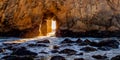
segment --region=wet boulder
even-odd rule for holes
[[[111,47],[103,46],[102,47],[98,47],[98,49],[103,51],[107,51],[111,50]]]
[[[92,46],[98,47],[98,43],[99,42],[91,41],[89,45]]]
[[[6,56],[1,59],[8,60],[34,60],[34,58],[30,56],[18,57],[20,56]]]
[[[90,52],[97,51],[97,49],[92,47],[84,47],[79,50],[81,50],[86,52]]]
[[[96,59],[106,59],[107,57],[108,56],[96,55],[91,56]]]
[[[65,49],[63,50],[62,50],[58,53],[63,54],[73,55],[77,53],[77,51],[70,49]]]
[[[60,51],[56,50],[52,50],[51,53],[58,53]]]
[[[102,40],[104,41],[100,41],[98,44],[98,48],[99,47],[105,46],[113,48],[118,48],[119,46],[119,42],[116,40]]]
[[[71,40],[67,38],[65,39],[61,42],[62,44],[67,43],[74,43],[76,42]]]
[[[28,50],[24,47],[20,47],[22,48],[19,48],[10,55],[14,55],[23,56],[27,55],[32,56],[36,56],[38,54],[34,52],[32,52]]]
[[[76,58],[73,60],[86,60],[83,58]]]
[[[49,43],[51,42],[47,39],[46,39],[42,41],[38,41],[37,43]]]
[[[14,51],[18,49],[18,47],[14,46],[9,45],[11,46],[7,46],[4,48],[10,50]]]
[[[43,44],[28,44],[29,47],[49,47],[47,45]]]
[[[91,41],[87,39],[84,41],[84,43],[89,44],[91,44]]]
[[[116,56],[111,58],[111,60],[120,60],[120,55],[118,55]]]
[[[44,54],[48,54],[48,52],[41,51],[41,52],[38,53]]]
[[[80,52],[82,53],[75,54],[78,55],[83,55],[85,53]]]
[[[56,45],[55,46],[54,44],[53,49],[59,49],[60,47]]]
[[[77,39],[76,42],[77,43],[81,43],[84,42],[80,39]]]
[[[77,42],[80,42],[78,43],[80,46],[89,45],[91,44],[91,41],[87,39],[83,41],[82,41],[78,39]]]
[[[49,60],[66,60],[65,57],[59,56],[54,56]]]

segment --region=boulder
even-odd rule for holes
[[[50,52],[54,53],[58,53],[60,51],[57,50],[53,50]]]
[[[77,51],[70,49],[66,49],[62,50],[58,53],[63,54],[74,55],[78,52]]]
[[[74,43],[76,42],[71,40],[67,38],[65,39],[61,42],[62,44],[67,43]]]
[[[86,60],[83,58],[76,58],[73,60]]]
[[[54,44],[53,49],[59,49],[60,47],[56,45],[55,46]]]
[[[116,56],[111,58],[111,60],[120,60],[120,55],[118,55]]]
[[[107,56],[97,55],[95,55],[91,56],[96,59],[104,59],[109,58]]]
[[[43,44],[28,44],[29,47],[49,47],[47,45]]]
[[[36,42],[39,43],[50,43],[50,41],[46,39],[46,40]]]
[[[75,54],[78,55],[83,55],[85,53],[77,53],[79,54]]]
[[[50,60],[66,60],[65,57],[59,56],[53,56],[53,58],[52,56]]]
[[[1,59],[8,60],[17,60],[15,59],[20,60],[34,60],[34,58],[30,56],[18,57],[20,56],[6,56]]]
[[[105,46],[113,48],[118,48],[119,46],[119,42],[116,40],[102,40],[104,41],[100,41],[98,44],[99,47]]]
[[[20,47],[22,48],[19,48],[10,55],[12,55],[25,56],[25,55],[32,56],[37,56],[37,53],[33,52],[32,52],[28,50],[24,47]]]
[[[84,47],[79,50],[81,50],[87,52],[92,52],[97,51],[97,49],[92,47]]]
[[[77,39],[76,42],[77,43],[81,43],[84,42],[80,39]]]
[[[89,44],[91,44],[91,41],[87,39],[84,41],[84,43]]]

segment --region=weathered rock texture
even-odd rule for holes
[[[74,35],[73,33],[76,32],[81,32],[77,35],[80,36],[82,32],[83,33],[82,37],[83,36],[87,34],[88,36],[92,36],[94,32],[90,32],[92,31],[96,31],[95,34],[98,33],[102,35],[108,36],[108,35],[112,36],[112,35],[116,36],[120,36],[120,35],[116,34],[117,33],[120,31],[120,10],[120,0],[0,0],[0,36],[11,36],[28,37],[32,37],[37,36],[41,33],[44,33],[42,34],[45,35],[46,31],[46,20],[51,20],[53,19],[57,21],[57,31],[56,35],[59,36],[63,36],[61,35],[68,36],[64,33],[68,33],[66,31],[74,32],[71,34]],[[88,34],[84,32],[89,32]],[[107,34],[103,32],[108,32]],[[45,22],[45,25],[42,24],[44,24]],[[69,33],[68,35],[70,35]],[[43,27],[45,28],[42,28]],[[42,29],[42,32],[41,31]]]

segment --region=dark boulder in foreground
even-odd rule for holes
[[[24,47],[20,47],[22,48],[19,48],[10,55],[14,55],[23,56],[27,55],[32,56],[36,56],[38,54],[34,52],[32,52],[28,50]]]
[[[1,59],[8,60],[34,60],[32,57],[28,56],[23,57],[15,56],[6,56]]]
[[[91,56],[96,59],[106,59],[107,57],[108,56],[96,55]]]
[[[86,52],[90,52],[97,51],[97,49],[92,47],[84,47],[79,50],[81,50]]]
[[[118,55],[116,56],[111,58],[111,60],[120,60],[120,55]]]
[[[66,60],[65,57],[59,56],[54,56],[49,60]]]
[[[83,58],[76,58],[73,60],[86,60]]]
[[[70,49],[65,49],[63,50],[58,53],[63,54],[73,55],[77,53],[77,51]]]

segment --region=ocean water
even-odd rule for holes
[[[90,57],[93,55],[98,55],[96,54],[102,55],[106,54],[109,58],[110,60],[111,58],[112,57],[120,54],[120,48],[116,49],[113,49],[109,51],[103,51],[99,50],[94,52],[85,53],[87,52],[80,51],[80,48],[86,47],[84,46],[79,46],[75,44],[72,44],[72,46],[66,46],[59,43],[61,42],[65,39],[67,38],[71,40],[75,41],[79,38],[63,37],[65,38],[61,37],[57,37],[43,36],[38,36],[40,37],[30,38],[22,38],[8,37],[0,37],[0,46],[4,47],[3,44],[4,43],[22,43],[18,46],[15,47],[19,47],[22,46],[27,47],[27,49],[33,52],[39,53],[38,54],[38,58],[39,56],[38,60],[40,57],[45,60],[50,60],[51,57],[54,56],[58,55],[63,56],[68,60],[74,60],[74,58],[81,58],[79,57],[84,58],[87,60],[94,60],[96,59]],[[54,53],[55,54],[51,53],[51,50],[53,50],[53,46],[56,46],[54,45],[60,46],[64,46],[60,48],[59,51],[60,51],[67,48],[69,49],[73,49],[73,50],[77,51],[77,53],[83,52],[85,54],[81,56],[82,55],[78,56],[79,55],[73,55],[69,56],[64,54]],[[48,47],[31,47],[33,48],[26,46],[29,44],[34,44],[38,41],[41,41],[46,39],[48,39],[50,42],[50,44],[44,44],[50,46]],[[83,37],[85,38],[81,38],[79,39],[86,40],[86,39],[97,42],[103,40],[109,39],[120,40],[120,38],[116,37],[106,38],[97,38],[87,37]],[[42,52],[40,51],[44,52],[48,52],[48,54],[41,54],[38,52]],[[0,53],[0,58],[2,58],[4,56],[3,53]],[[12,51],[8,50],[4,53],[12,53],[10,52]]]

